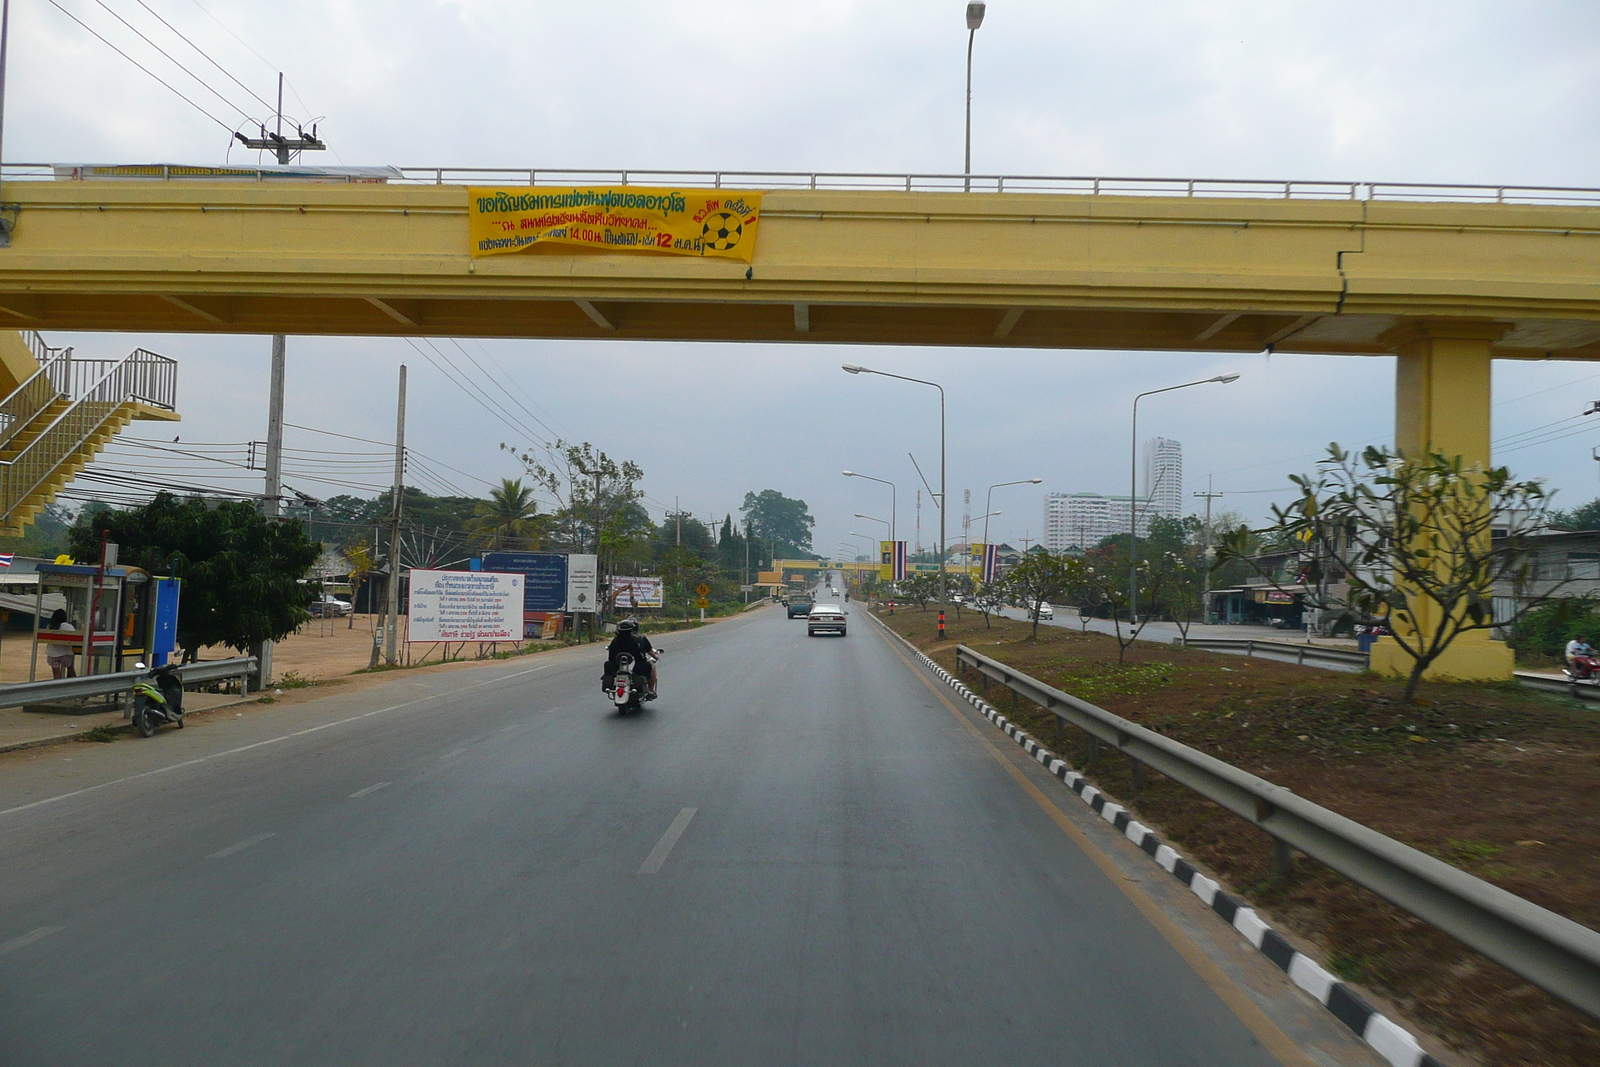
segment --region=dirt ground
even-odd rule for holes
[[[1133,646],[1120,666],[1113,638],[1041,626],[1037,644],[1028,640],[1028,624],[998,620],[987,630],[981,617],[947,623],[947,641],[936,642],[934,612],[901,611],[886,621],[954,673],[956,645],[961,642],[1064,690],[1249,771],[1592,928],[1600,927],[1600,719],[1594,708],[1510,685],[1425,684],[1416,703],[1405,704],[1399,681],[1143,643]],[[1269,839],[1244,821],[1155,774],[1137,793],[1126,760],[1105,757],[1091,765],[1085,737],[1036,705],[1013,710],[1008,693],[990,688],[995,705],[1137,812],[1138,817],[1194,854],[1279,925],[1318,946],[1323,963],[1343,978],[1388,1000],[1472,1060],[1499,1067],[1575,1067],[1600,1063],[1600,1025],[1316,862],[1300,857],[1294,877],[1275,876]]]

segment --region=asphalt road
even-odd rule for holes
[[[636,717],[617,718],[598,691],[598,650],[580,649],[450,673],[398,675],[384,686],[109,745],[63,745],[44,758],[0,764],[0,1065],[342,1064],[847,1064],[1252,1065],[1360,1062],[1335,1025],[1198,906],[1158,923],[1162,889],[1140,897],[1138,856],[1121,876],[1072,830],[1020,782],[1060,788],[984,737],[929,685],[854,606],[850,636],[812,638],[775,608],[689,634],[663,636],[662,698]],[[1211,929],[1239,962],[1199,965],[1179,928]],[[1324,1048],[1313,1061],[1283,1051],[1279,1027]],[[1265,1004],[1266,1023],[1238,1004]]]

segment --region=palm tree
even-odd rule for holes
[[[521,479],[502,479],[501,485],[490,492],[488,499],[479,502],[475,508],[475,517],[467,522],[466,526],[480,544],[491,549],[500,547],[507,541],[522,543],[537,548],[537,540],[543,531],[547,517],[538,515],[538,505],[532,488],[524,486]]]

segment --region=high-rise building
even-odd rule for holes
[[[1181,518],[1183,507],[1183,467],[1181,442],[1156,436],[1143,444],[1144,480],[1141,493],[1149,500],[1154,514],[1167,519]]]
[[[1183,507],[1182,451],[1180,442],[1157,437],[1144,444],[1144,495],[1138,498],[1087,493],[1049,493],[1044,500],[1044,529],[1041,541],[1048,551],[1058,553],[1072,549],[1089,549],[1108,537],[1128,534],[1130,524],[1130,507],[1136,503],[1137,532],[1140,537],[1147,537],[1152,517],[1181,518]]]

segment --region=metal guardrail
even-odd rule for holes
[[[439,167],[397,167],[400,177],[387,179],[391,184],[664,185],[690,188],[818,189],[872,191],[1003,193],[1051,193],[1077,195],[1149,196],[1488,203],[1539,205],[1600,205],[1600,189],[1580,187],[1248,179],[1152,178],[1133,177],[863,172],[716,171],[660,169]],[[5,180],[59,180],[54,164],[7,163],[0,170]],[[216,177],[214,181],[284,181],[279,167],[230,167],[239,177]],[[372,182],[373,176],[362,174],[339,174],[334,167],[318,181]],[[181,173],[168,177],[153,175],[136,180],[192,182],[197,179]]]
[[[1303,852],[1590,1015],[1600,1019],[1600,933],[1539,906],[1294,794],[1290,791],[1045,684],[961,644],[957,663],[1001,684],[1149,768],[1159,772],[1260,828],[1279,842]]]
[[[1367,669],[1370,655],[1359,651],[1323,646],[1251,639],[1213,638],[1178,638],[1174,643],[1186,648],[1226,652],[1241,652],[1248,657],[1253,657],[1259,651],[1265,658],[1287,659],[1298,664],[1330,664]]]
[[[1556,678],[1524,671],[1517,671],[1513,674],[1520,685],[1538,691],[1567,696],[1586,701],[1600,701],[1600,685],[1593,682],[1575,682],[1562,678]]]
[[[12,707],[27,704],[100,696],[114,696],[130,692],[134,681],[148,672],[135,670],[68,679],[53,679],[0,686],[0,707]],[[251,656],[181,665],[176,672],[186,686],[240,678],[243,693],[248,693],[249,677],[257,668],[256,658]]]

